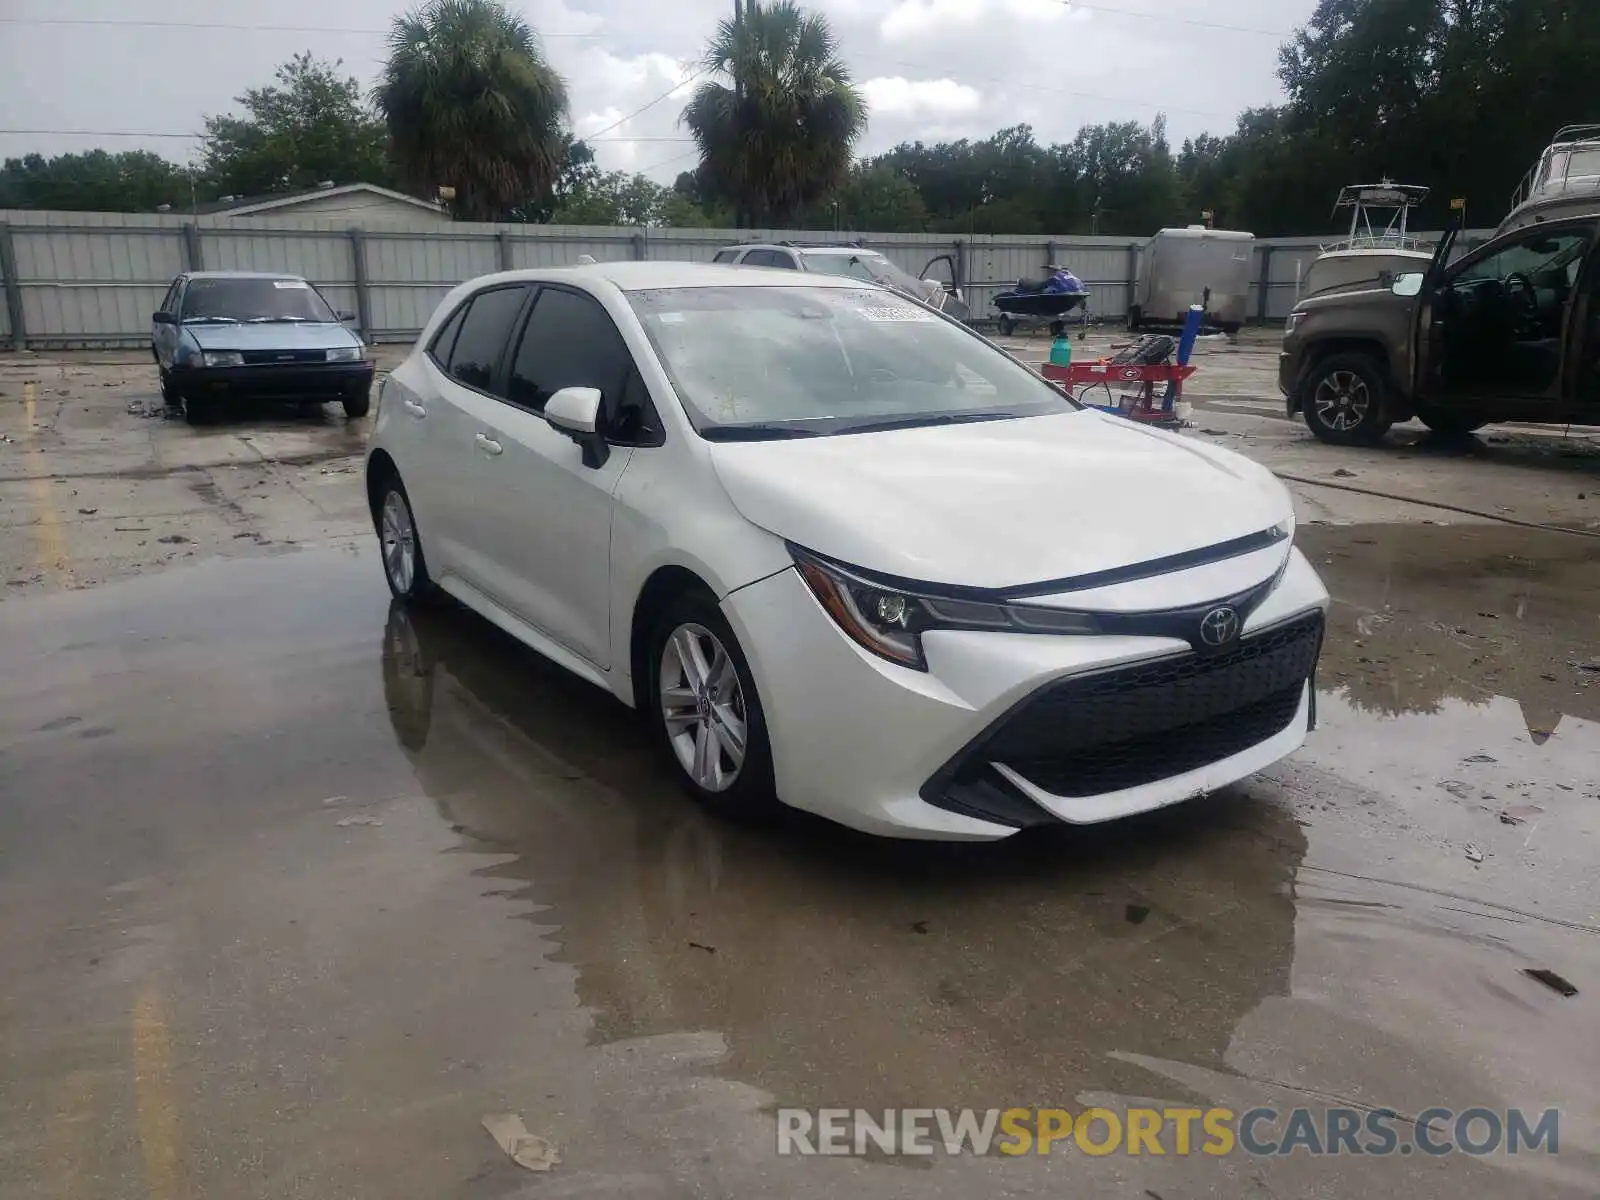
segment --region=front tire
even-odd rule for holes
[[[1015,330],[1015,321],[1008,315],[1003,315],[999,318],[998,325],[998,330],[1001,336],[1010,338]]]
[[[710,598],[690,595],[672,604],[657,623],[650,644],[649,702],[653,727],[676,768],[680,783],[702,805],[722,816],[735,819],[757,819],[770,816],[776,807],[771,751],[763,711],[747,661],[730,626]]]
[[[386,580],[393,596],[404,603],[418,603],[431,598],[433,588],[409,499],[398,476],[391,475],[384,485],[378,508],[377,521],[381,555]]]
[[[1307,374],[1300,391],[1300,408],[1307,425],[1318,439],[1331,444],[1372,446],[1381,441],[1393,422],[1389,414],[1388,382],[1381,364],[1369,354],[1352,352],[1332,355],[1317,363]]]
[[[341,403],[347,419],[354,419],[366,416],[370,408],[370,390],[364,390],[359,393],[346,396]]]
[[[158,370],[160,382],[160,393],[165,404],[169,407],[177,407],[183,404],[183,396],[166,369],[158,366]]]

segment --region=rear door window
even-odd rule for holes
[[[734,249],[727,249],[716,252],[713,261],[716,263],[730,263],[735,261],[738,255],[738,250]]]
[[[527,294],[525,285],[490,289],[475,295],[466,310],[450,353],[446,369],[449,375],[461,383],[486,392],[493,392],[498,367]]]

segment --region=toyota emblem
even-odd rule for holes
[[[1200,636],[1203,643],[1207,646],[1214,649],[1228,645],[1238,636],[1240,629],[1240,619],[1236,611],[1230,607],[1219,607],[1207,613],[1200,623]]]

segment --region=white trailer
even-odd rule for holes
[[[1252,233],[1210,229],[1201,224],[1186,227],[1161,229],[1141,250],[1129,323],[1134,330],[1148,326],[1182,326],[1192,305],[1201,305],[1207,313],[1206,324],[1232,334],[1247,321],[1254,260],[1254,237]]]

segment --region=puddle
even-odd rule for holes
[[[329,1095],[375,1095],[410,1122],[429,1185],[463,1145],[444,1116],[457,1101],[483,1154],[482,1113],[517,1110],[560,1145],[565,1173],[657,1170],[710,1191],[754,1192],[771,1166],[772,1108],[781,1105],[862,1107],[1129,1104],[1322,1105],[1562,1108],[1562,1155],[1502,1160],[1060,1161],[946,1164],[922,1173],[863,1163],[805,1177],[816,1192],[848,1177],[852,1195],[984,1195],[1007,1185],[1048,1193],[1195,1194],[1227,1175],[1226,1194],[1593,1195],[1600,1110],[1599,680],[1567,664],[1600,653],[1600,567],[1589,541],[1515,529],[1313,527],[1300,536],[1336,597],[1319,683],[1321,726],[1302,754],[1241,786],[1145,819],[971,847],[875,842],[799,816],[759,829],[708,819],[679,792],[636,716],[461,610],[386,611],[375,556],[314,552],[186,570],[75,596],[48,614],[28,600],[0,611],[0,633],[34,613],[33,638],[12,640],[9,677],[55,671],[1,780],[63,796],[29,828],[43,879],[58,852],[47,822],[77,820],[77,792],[110,777],[136,781],[146,806],[101,806],[92,858],[119,855],[118,822],[133,821],[164,904],[182,912],[204,1004],[174,1028],[256,1028],[270,1011],[293,1032],[259,1036],[265,1062],[318,1063]],[[189,729],[121,711],[208,672],[253,680],[225,706],[220,690]],[[356,1130],[348,1149],[381,1178],[392,1135]],[[67,712],[118,735],[86,741],[38,728]],[[118,642],[119,674],[103,681],[81,647]],[[171,803],[205,815],[162,827],[165,771],[184,788]],[[318,1042],[349,1010],[369,1032]],[[191,867],[157,849],[197,841],[207,849]],[[1568,998],[1525,974],[1548,969],[1579,990]],[[247,982],[255,962],[270,964],[270,986]],[[307,1120],[341,1120],[308,1100]]]

